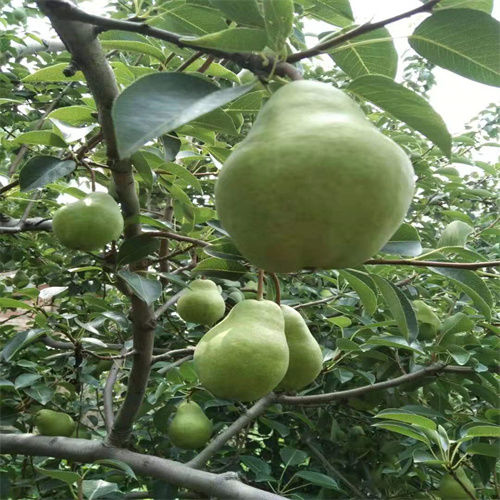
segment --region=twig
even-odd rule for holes
[[[0,195],[18,186],[19,184],[19,179],[17,179],[4,186],[0,187]]]
[[[156,363],[156,362],[164,360],[180,354],[191,354],[193,353],[195,348],[193,347],[186,347],[188,348],[174,350],[155,356],[153,356],[152,360],[152,364]]]
[[[158,373],[162,375],[166,374],[166,373],[174,368],[175,368],[192,359],[193,355],[191,354],[189,355],[184,357],[171,364],[170,365],[159,370]]]
[[[102,360],[115,360],[124,359],[131,356],[135,354],[135,350],[133,349],[129,351],[124,354],[105,356],[99,355],[91,351],[86,349],[82,349],[82,353],[88,354],[89,355],[97,359]]]
[[[296,305],[297,306],[293,306],[294,309],[300,309],[300,308],[312,306],[330,302],[336,299],[337,297],[332,295],[332,296],[322,299],[315,301],[305,303]]]
[[[190,57],[183,62],[176,70],[176,72],[181,72],[188,68],[189,66],[203,55],[203,52],[198,51]]]
[[[224,431],[218,435],[195,457],[191,461],[187,463],[188,466],[196,469],[204,466],[206,462],[232,438],[240,432],[250,423],[263,414],[264,414],[268,407],[274,403],[277,397],[275,393],[271,393],[261,399],[244,414],[240,417]]]
[[[113,391],[114,385],[116,381],[118,373],[121,367],[121,363],[114,362],[109,372],[108,376],[103,393],[103,401],[105,421],[106,430],[108,435],[112,432],[114,420],[113,403]],[[120,355],[124,355],[126,351],[126,347],[123,347],[120,352]]]
[[[214,56],[210,55],[209,55],[197,71],[200,73],[204,73],[210,66],[214,60],[215,58]]]
[[[180,297],[184,291],[180,291],[159,307],[155,312],[155,318],[157,319],[170,307],[175,304]]]
[[[180,235],[173,233],[165,231],[158,231],[154,232],[147,232],[143,233],[155,238],[166,238],[178,241],[188,242],[194,244],[198,246],[208,246],[210,243],[198,239]]]
[[[263,298],[264,278],[264,271],[261,269],[259,269],[258,274],[258,281],[257,296],[257,300],[262,300]]]
[[[391,260],[379,259],[371,259],[364,262],[364,265],[404,265],[422,267],[430,267],[453,268],[474,270],[483,268],[500,266],[500,260],[494,261],[467,263],[440,261],[424,261],[418,260],[396,259]]]
[[[378,29],[398,21],[417,14],[431,11],[434,6],[438,4],[441,0],[431,0],[427,3],[414,9],[378,22],[365,24],[348,32],[321,43],[311,48],[291,55],[286,58],[287,63],[295,63],[303,59],[313,57],[321,54],[356,37]]]

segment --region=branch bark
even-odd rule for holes
[[[233,475],[218,475],[194,469],[170,460],[133,452],[120,448],[106,446],[102,441],[55,437],[36,436],[29,434],[1,434],[0,439],[0,451],[4,454],[19,454],[37,456],[46,456],[80,462],[94,462],[101,459],[110,459],[119,460],[127,464],[138,474],[155,478],[174,485],[209,494],[221,499],[260,500],[283,500],[283,497],[250,486],[235,480]]]
[[[114,421],[113,402],[113,390],[118,374],[124,361],[119,362],[115,361],[112,366],[110,370],[108,375],[103,393],[103,397],[104,415],[106,430],[109,436],[112,430]],[[123,347],[120,352],[120,354],[125,354],[127,348]]]
[[[268,407],[276,401],[277,397],[276,393],[270,393],[261,399],[231,425],[223,432],[215,437],[198,455],[185,465],[187,465],[195,469],[202,468],[211,457],[218,451],[232,438],[240,432],[249,424],[260,416],[264,414]]]

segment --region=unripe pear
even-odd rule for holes
[[[289,361],[289,351],[284,330],[284,321],[283,314],[279,306],[272,301],[243,300],[234,306],[228,316],[209,331],[200,341],[195,351],[194,358],[195,366],[201,385],[218,397],[235,399],[244,402],[259,399],[273,390],[285,376]]]
[[[71,417],[65,413],[53,411],[48,409],[42,409],[35,414],[34,423],[37,428],[40,435],[49,436],[61,436],[70,437],[74,431],[75,423]]]
[[[124,226],[123,218],[119,207],[109,194],[101,192],[93,192],[81,200],[64,206],[58,209],[53,216],[52,227],[55,236],[63,245],[71,249],[90,251],[99,249],[108,243],[119,238]]]
[[[221,224],[230,235],[239,251],[255,266],[272,272],[294,272],[306,268],[341,268],[357,266],[378,252],[403,222],[414,192],[413,168],[405,152],[367,120],[361,109],[344,92],[324,83],[303,80],[291,82],[275,92],[260,112],[248,136],[239,144],[221,169],[215,189],[216,207]]]
[[[177,312],[181,318],[188,322],[211,326],[220,319],[222,318],[225,312],[225,303],[216,285],[212,280],[194,280],[187,289],[182,294],[177,303]]]
[[[168,435],[173,444],[179,447],[189,449],[195,449],[204,446],[209,440],[211,436],[213,427],[211,422],[206,416],[198,404],[192,401],[181,403],[178,408],[176,414],[169,427],[168,431]]]
[[[470,500],[471,496],[467,494],[467,493],[457,480],[449,473],[446,473],[443,477],[440,483],[438,493],[442,500]],[[459,467],[454,472],[456,476],[461,482],[470,492],[475,497],[475,488],[461,467]]]
[[[323,358],[321,348],[311,333],[300,313],[288,306],[282,304],[281,308],[283,312],[285,324],[285,333],[287,342],[289,349],[289,365],[285,376],[275,389],[279,391],[289,391],[301,389],[316,379],[321,371],[323,363]]]

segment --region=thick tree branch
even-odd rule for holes
[[[471,374],[476,372],[471,367],[447,366],[443,363],[435,363],[414,372],[389,380],[348,390],[322,394],[303,396],[295,396],[279,395],[277,399],[279,403],[295,405],[309,405],[328,404],[334,401],[346,399],[353,397],[358,397],[367,393],[388,388],[395,387],[407,382],[416,380],[431,375],[436,375],[443,372],[466,374]],[[491,367],[489,371],[498,372],[500,367]]]
[[[219,475],[193,469],[173,461],[148,455],[144,455],[119,448],[106,446],[102,441],[55,437],[36,436],[29,434],[1,434],[0,439],[0,453],[5,454],[18,454],[36,456],[45,456],[71,460],[77,462],[94,462],[101,459],[112,459],[122,461],[128,465],[138,474],[155,478],[170,484],[205,493],[223,499],[258,500],[283,500],[283,497],[246,485],[234,479],[234,474],[223,474]]]
[[[311,48],[288,56],[286,60],[289,63],[295,63],[305,58],[309,58],[319,55],[356,37],[378,29],[390,24],[417,14],[431,11],[434,6],[442,0],[431,0],[427,3],[414,9],[378,22],[365,24],[348,32],[318,44]]]
[[[23,232],[38,231],[44,231],[48,232],[52,231],[52,221],[41,217],[29,218],[23,221],[22,219],[16,219],[0,214],[0,234],[14,234]]]
[[[211,440],[209,444],[194,458],[186,464],[193,468],[202,468],[211,457],[218,451],[232,438],[240,432],[249,424],[260,416],[264,414],[268,407],[276,401],[278,395],[271,393],[261,399],[224,431]]]

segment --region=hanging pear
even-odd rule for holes
[[[46,409],[42,409],[35,414],[34,423],[40,435],[49,436],[59,436],[70,437],[73,433],[75,427],[75,423],[71,417],[65,413]]]
[[[216,207],[221,224],[230,235],[239,251],[255,266],[273,272],[295,272],[305,268],[341,268],[357,266],[378,252],[403,222],[414,192],[413,170],[410,160],[402,149],[367,120],[363,112],[345,92],[325,83],[301,80],[290,83],[277,90],[259,113],[248,136],[239,144],[221,169],[215,188]]]
[[[119,238],[124,226],[123,218],[119,206],[109,194],[101,192],[92,192],[81,200],[64,206],[58,209],[53,216],[52,227],[55,237],[67,248],[86,251],[98,250],[108,243]]]
[[[321,348],[311,333],[300,313],[288,306],[282,304],[281,308],[283,312],[285,324],[285,333],[290,355],[288,369],[285,376],[275,389],[282,391],[289,391],[298,390],[304,387],[316,379],[322,369],[323,359]]]
[[[218,397],[235,399],[244,402],[258,399],[272,391],[285,376],[289,361],[289,351],[285,336],[283,314],[279,306],[273,302],[265,300],[260,301],[249,299],[237,303],[226,318],[210,330],[200,341],[195,351],[194,361],[201,385]]]
[[[198,404],[193,401],[180,403],[175,416],[168,428],[168,435],[173,444],[179,447],[189,449],[195,449],[204,446],[209,440],[211,436],[213,428],[212,423],[206,416]]]
[[[220,319],[222,318],[225,312],[225,303],[215,283],[210,280],[203,280],[199,279],[191,283],[189,289],[185,289],[182,295],[177,302],[177,312],[181,318],[188,322],[197,323],[202,325],[211,326]]]

